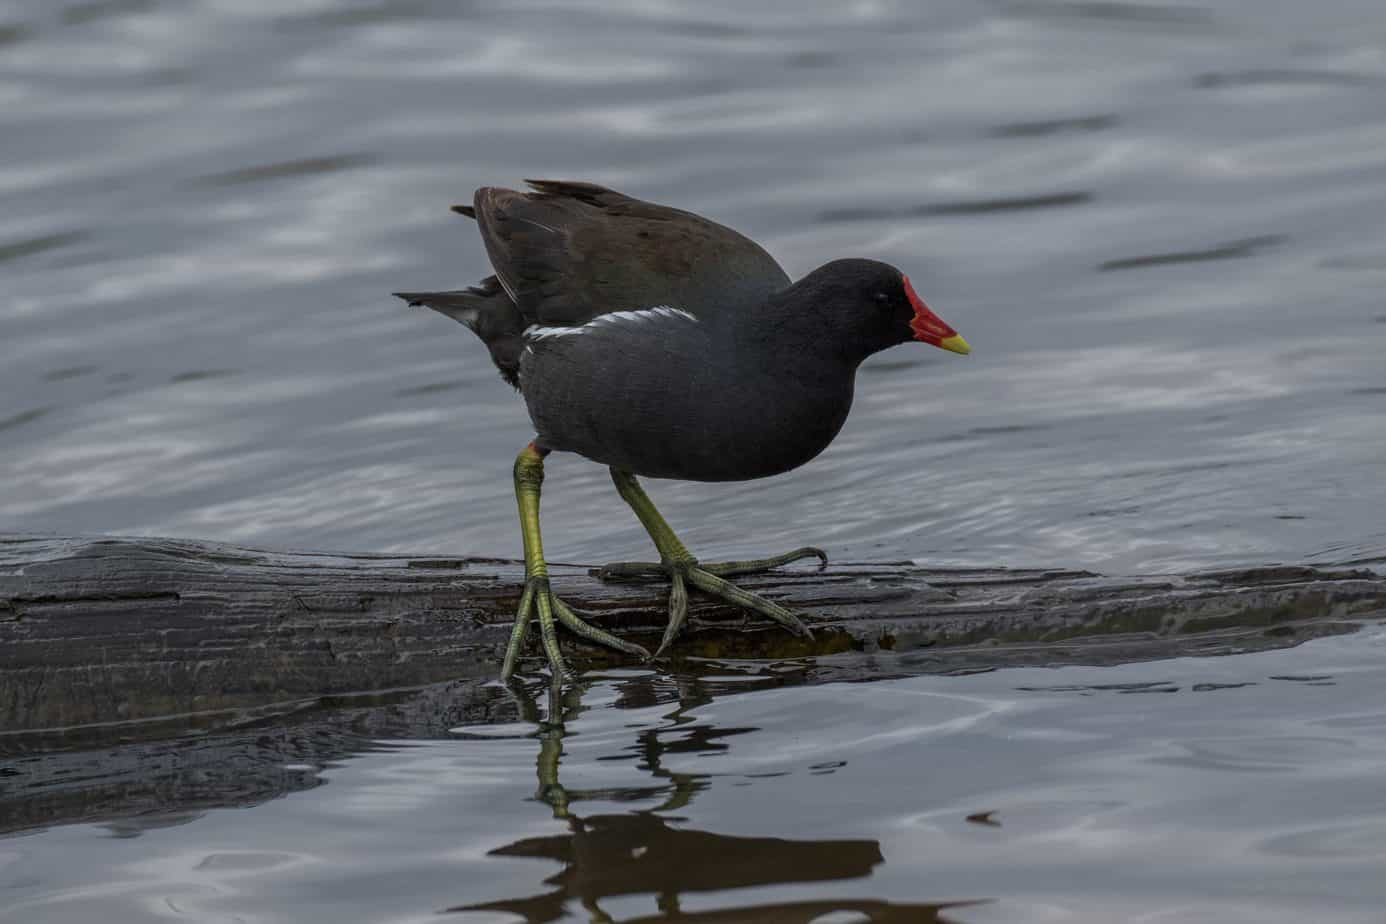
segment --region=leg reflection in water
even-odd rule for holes
[[[708,775],[671,773],[662,766],[661,755],[669,747],[653,729],[642,732],[636,748],[641,766],[660,782],[649,787],[568,791],[559,780],[566,725],[582,711],[579,686],[564,687],[557,679],[539,694],[547,699],[542,713],[533,692],[513,681],[510,688],[523,719],[537,726],[537,796],[567,828],[562,833],[522,839],[489,851],[492,856],[543,859],[562,864],[562,870],[542,882],[546,889],[528,897],[452,907],[447,912],[496,911],[517,915],[528,924],[542,924],[571,917],[571,902],[584,909],[591,924],[617,924],[599,903],[614,897],[649,895],[654,913],[623,919],[622,924],[681,922],[688,924],[806,924],[834,912],[856,912],[855,920],[877,924],[947,924],[946,909],[978,903],[904,904],[866,898],[746,905],[693,912],[681,911],[680,898],[683,894],[860,879],[885,861],[877,840],[806,840],[723,835],[679,826],[688,819],[658,814],[687,806],[708,784]],[[581,801],[646,802],[663,797],[658,805],[621,814],[576,815],[572,807]],[[675,728],[684,740],[693,727],[679,714],[693,705],[684,701],[674,714]],[[700,739],[707,741],[726,733],[704,728]]]

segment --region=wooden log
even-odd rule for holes
[[[192,716],[243,716],[247,711],[335,695],[495,677],[524,575],[520,563],[498,559],[276,552],[185,539],[0,537],[0,727],[5,733]],[[815,639],[802,640],[718,603],[693,598],[689,628],[673,657],[788,659],[853,652],[858,656],[824,660],[823,676],[852,676],[862,658],[890,660],[902,670],[968,670],[1023,663],[1099,662],[1288,645],[1386,615],[1386,570],[1379,561],[1341,567],[1278,566],[1130,578],[1103,577],[1085,571],[927,568],[907,564],[839,564],[820,571],[803,565],[739,580],[742,585],[812,615]],[[551,579],[563,597],[598,624],[654,648],[666,619],[664,585],[601,583],[583,566],[554,565]],[[579,669],[617,663],[619,657],[564,636],[564,644]]]

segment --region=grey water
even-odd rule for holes
[[[893,349],[867,364],[847,429],[822,457],[789,477],[737,485],[655,484],[654,495],[695,548],[731,556],[814,542],[838,556],[1153,570],[1219,561],[1350,557],[1386,546],[1386,296],[1386,15],[1376,0],[1178,4],[954,1],[936,3],[178,2],[0,3],[1,270],[0,519],[9,530],[184,535],[275,546],[517,555],[508,464],[530,435],[524,409],[465,329],[388,297],[396,289],[468,285],[488,272],[473,226],[446,210],[479,185],[517,184],[526,176],[586,178],[712,216],[758,238],[796,276],[836,256],[873,255],[906,269],[927,301],[975,346],[966,359],[921,347]],[[647,542],[597,465],[559,458],[550,465],[546,542],[555,559],[592,560],[641,556]]]
[[[509,462],[530,436],[522,405],[462,327],[388,297],[391,290],[468,285],[488,272],[474,228],[447,210],[479,185],[516,185],[529,176],[589,179],[710,216],[756,237],[796,276],[840,255],[895,262],[975,350],[969,358],[903,346],[867,362],[846,430],[818,460],[782,478],[728,486],[653,482],[649,490],[695,552],[730,558],[816,542],[838,558],[1166,572],[1236,561],[1381,561],[1386,543],[1386,11],[1378,0],[767,2],[469,0],[0,0],[0,532],[183,535],[272,547],[517,556]],[[233,740],[266,790],[218,798],[224,775],[190,743],[161,752],[90,752],[106,815],[0,840],[0,916],[26,921],[421,921],[467,905],[440,920],[963,921],[1381,921],[1383,643],[1370,633],[1229,659],[765,689],[735,683],[736,664],[713,665],[713,692],[698,677],[634,672],[594,677],[561,724],[492,690],[496,709],[447,731],[331,729],[299,760],[250,738]],[[597,465],[554,456],[545,495],[546,548],[557,561],[645,557],[647,541]],[[13,790],[58,758],[1,764],[0,788]]]
[[[19,922],[456,922],[463,924],[566,921],[1010,924],[1014,922],[1110,922],[1378,924],[1386,898],[1386,785],[1386,634],[1380,627],[1273,652],[1106,667],[1009,669],[967,676],[769,688],[731,669],[692,680],[632,671],[599,675],[549,704],[542,689],[498,700],[487,724],[476,716],[412,741],[363,737],[349,758],[313,756],[310,733],[259,731],[249,737],[283,737],[279,759],[255,765],[250,743],[229,764],[239,776],[280,777],[280,799],[260,795],[233,808],[206,799],[228,769],[207,759],[150,763],[143,786],[185,794],[181,812],[60,827],[0,841],[0,920]]]

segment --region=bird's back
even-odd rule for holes
[[[532,193],[484,186],[475,193],[473,208],[486,249],[499,281],[527,321],[547,325],[582,324],[606,313],[637,310],[663,305],[702,315],[760,301],[790,284],[786,274],[762,247],[738,232],[690,212],[636,199],[594,184],[531,180]]]
[[[595,184],[531,179],[529,192],[487,186],[477,189],[471,206],[456,206],[454,210],[474,218],[496,275],[467,290],[398,293],[412,303],[426,305],[467,324],[486,344],[506,381],[517,384],[524,330],[530,326],[580,326],[602,315],[665,306],[706,318],[755,306],[791,283],[786,273],[762,247],[734,230],[690,212],[640,200]]]

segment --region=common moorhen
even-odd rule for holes
[[[825,554],[811,547],[760,560],[703,564],[686,549],[637,482],[636,476],[705,481],[747,480],[783,473],[808,462],[831,443],[849,414],[857,366],[873,353],[913,339],[966,355],[969,344],[925,305],[901,270],[866,259],[835,259],[794,284],[771,256],[751,239],[699,215],[636,199],[591,183],[529,180],[530,192],[482,187],[471,204],[453,210],[476,220],[494,273],[468,290],[396,293],[411,304],[428,306],[466,325],[484,342],[503,378],[522,393],[537,435],[518,455],[513,469],[527,576],[501,675],[512,675],[533,614],[538,616],[544,650],[554,671],[567,674],[557,640],[555,620],[584,638],[645,658],[647,650],[585,623],[550,589],[540,536],[539,503],[544,458],[553,450],[574,452],[608,466],[617,489],[652,537],[661,562],[618,563],[601,570],[606,577],[658,570],[670,579],[669,620],[656,656],[665,651],[685,621],[688,585],[764,615],[801,635],[809,632],[793,612],[723,579]]]

